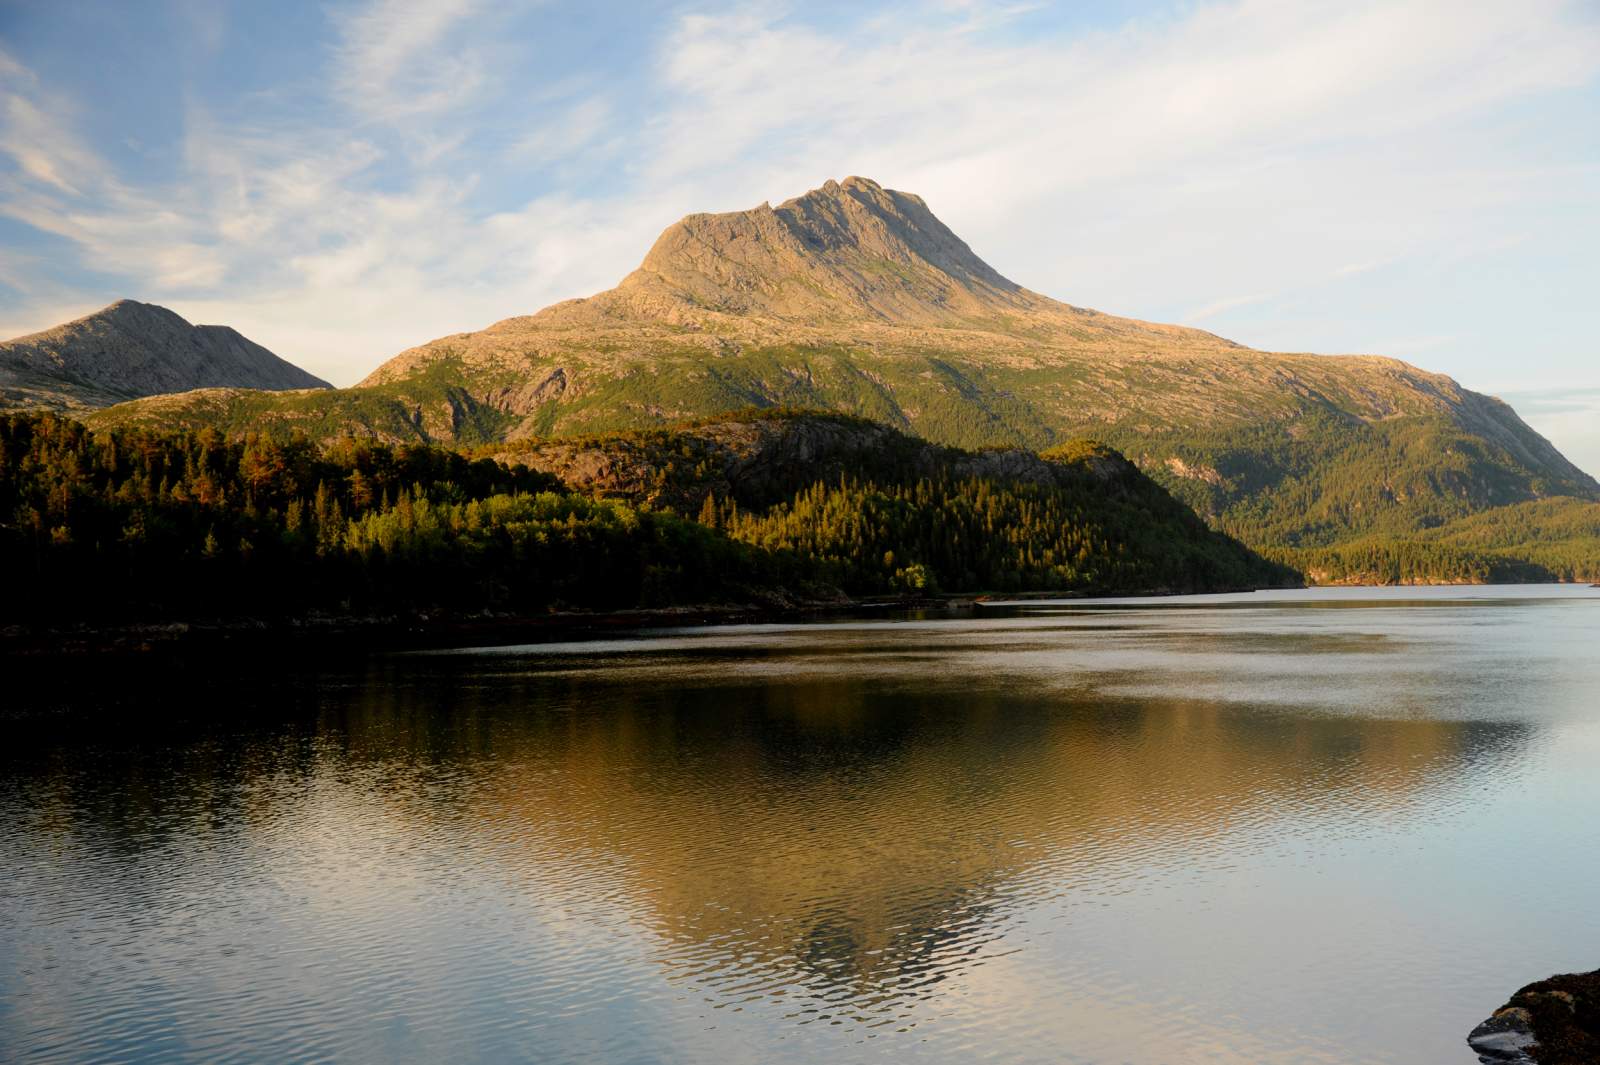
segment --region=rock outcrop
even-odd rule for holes
[[[194,325],[165,307],[123,299],[95,313],[42,332],[0,343],[0,406],[68,409],[99,408],[128,399],[214,387],[280,390],[332,387],[225,325]]]
[[[1526,986],[1514,994],[1508,1003],[1470,1033],[1467,1041],[1484,1065],[1594,1065],[1600,1061],[1600,970],[1591,973],[1559,975]]]
[[[1538,1042],[1533,1034],[1531,1013],[1521,1007],[1504,1007],[1477,1026],[1468,1036],[1468,1043],[1478,1055],[1481,1065],[1537,1065],[1529,1051]]]

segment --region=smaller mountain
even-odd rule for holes
[[[95,409],[130,399],[210,387],[234,387],[276,391],[331,388],[330,384],[290,363],[226,325],[194,325],[166,307],[122,299],[93,314],[44,331],[0,343],[0,408]]]
[[[1115,450],[1088,440],[1069,441],[1040,455],[1017,447],[970,451],[938,445],[875,422],[830,412],[777,409],[732,413],[666,428],[569,438],[513,441],[482,450],[514,469],[524,467],[555,478],[573,491],[691,518],[786,558],[810,558],[825,581],[852,595],[892,592],[903,575],[891,572],[912,562],[938,587],[964,591],[1210,591],[1301,585],[1294,569],[1267,561],[1241,543],[1213,529]]]

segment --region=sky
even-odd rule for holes
[[[1391,354],[1505,398],[1586,470],[1600,467],[1600,0],[1306,0],[846,3],[519,2],[515,0],[104,0],[0,0],[0,338],[36,331],[127,297],[165,304],[195,322],[226,323],[335,384],[352,384],[400,349],[610,287],[639,262],[659,231],[684,214],[773,204],[852,173],[918,194],[991,265],[1029,289],[1106,312],[1199,326],[1262,350]]]

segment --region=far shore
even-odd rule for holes
[[[300,616],[207,618],[0,626],[0,657],[115,654],[245,647],[260,644],[376,650],[426,648],[474,643],[501,644],[591,638],[609,633],[644,628],[839,620],[912,614],[955,617],[971,615],[979,606],[1049,600],[1247,593],[1258,589],[1230,588],[1204,591],[1165,589],[950,594],[796,600],[780,603],[718,603],[610,610],[555,609],[536,614],[477,611],[424,610],[367,614],[314,613]]]
[[[982,608],[1062,600],[1153,599],[1274,591],[1370,588],[1375,590],[1415,587],[1488,587],[1480,582],[1429,582],[1405,584],[1328,584],[1276,589],[1230,588],[1201,591],[1169,589],[1000,592],[797,600],[778,603],[717,603],[610,610],[556,609],[534,614],[487,611],[432,610],[363,614],[314,613],[297,616],[206,618],[0,626],[0,657],[69,657],[257,648],[264,645],[306,650],[402,650],[483,644],[543,643],[594,638],[637,629],[906,617],[968,617]],[[1542,582],[1580,585],[1586,582]]]

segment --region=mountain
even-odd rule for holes
[[[222,386],[267,390],[328,389],[330,384],[296,367],[226,326],[193,325],[167,308],[123,299],[93,314],[54,328],[0,343],[0,407],[66,409],[99,408],[136,397]]]
[[[869,418],[944,445],[1046,448],[1077,437],[1102,440],[1117,448],[1219,527],[1255,545],[1302,551],[1369,536],[1405,536],[1496,507],[1556,497],[1600,499],[1600,485],[1569,462],[1504,403],[1392,358],[1260,352],[1200,330],[1117,317],[1053,300],[1016,285],[983,262],[915,196],[851,177],[771,208],[689,216],[665,230],[638,268],[612,290],[397,354],[354,389],[290,397],[221,390],[119,406],[95,416],[96,424],[275,426],[326,438],[353,432],[382,439],[478,444],[648,427],[752,407],[817,407]]]

